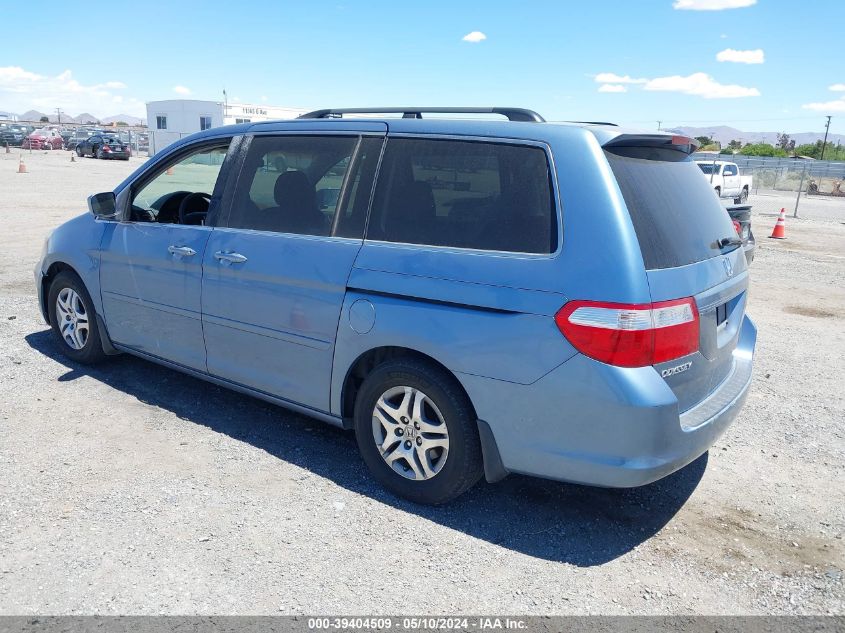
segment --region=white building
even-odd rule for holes
[[[155,101],[147,103],[147,122],[150,132],[150,155],[156,153],[178,139],[193,133],[222,125],[280,119],[293,119],[307,111],[303,109],[263,105],[180,99],[176,100]]]

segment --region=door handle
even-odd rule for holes
[[[168,251],[170,254],[182,257],[188,257],[192,256],[196,254],[195,250],[189,247],[185,246],[179,246],[171,245],[168,247]]]
[[[225,262],[230,264],[235,263],[242,263],[247,261],[247,257],[241,254],[233,252],[228,252],[218,251],[213,255],[218,261]]]

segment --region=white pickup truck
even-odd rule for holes
[[[735,204],[742,204],[746,202],[752,186],[752,176],[740,176],[738,167],[735,163],[718,160],[695,160],[697,164],[719,197],[733,199]]]

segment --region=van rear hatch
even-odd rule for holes
[[[713,192],[690,155],[695,147],[694,141],[683,137],[663,135],[621,135],[604,144],[604,151],[623,196],[637,236],[645,265],[653,304],[692,297],[698,310],[699,343],[697,352],[654,365],[678,398],[680,412],[688,410],[703,400],[731,375],[733,368],[733,355],[745,311],[748,282],[748,274],[741,244],[729,215]]]

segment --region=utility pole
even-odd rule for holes
[[[828,136],[829,127],[831,119],[831,115],[827,115],[826,131],[825,132],[821,153],[820,160],[824,160],[824,156],[826,144]]]
[[[62,112],[61,108],[56,108],[57,117],[58,125],[61,126],[61,116]]]
[[[657,131],[661,131],[661,125],[662,121],[661,120],[657,120]]]

